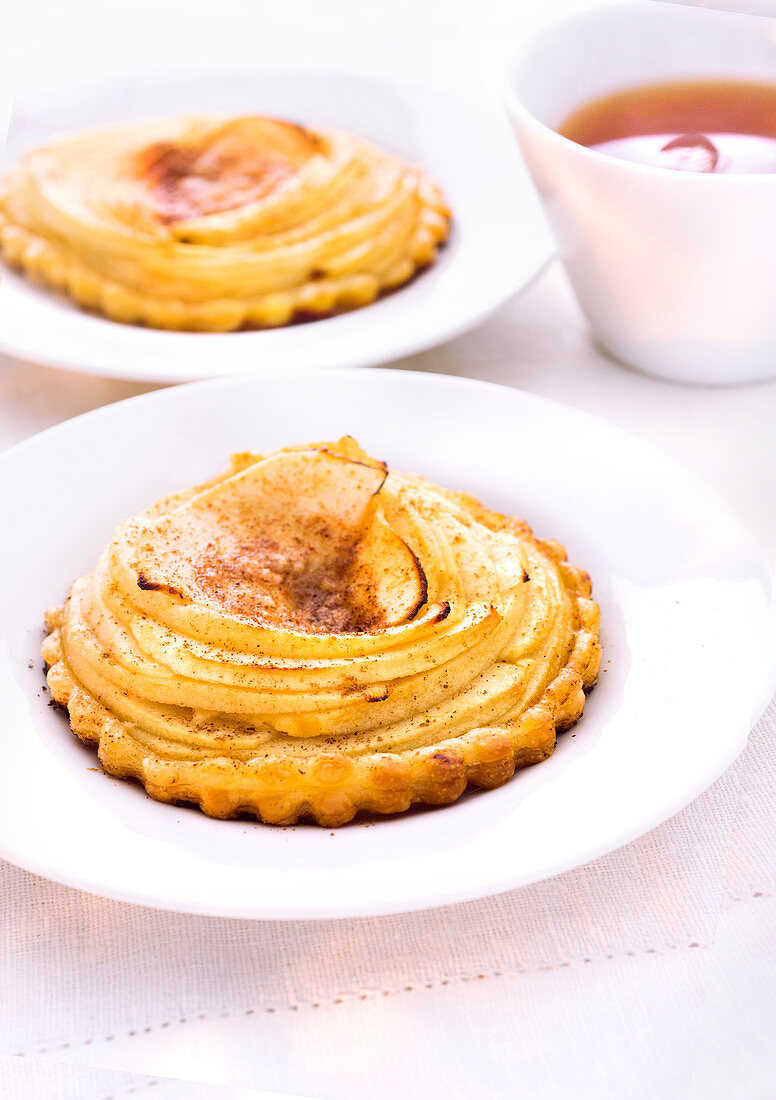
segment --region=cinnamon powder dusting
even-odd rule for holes
[[[283,542],[267,533],[240,543],[235,554],[226,554],[211,542],[195,565],[196,582],[202,592],[229,612],[272,624],[314,633],[353,633],[378,629],[384,624],[384,613],[369,596],[373,593],[360,587],[358,601],[351,585],[350,571],[358,543],[357,539],[347,538],[324,527],[318,527],[307,536],[286,533]],[[322,540],[326,543],[326,553],[311,550],[311,543],[319,545]]]
[[[297,168],[287,160],[264,152],[254,146],[236,147],[235,142],[192,145],[157,142],[143,150],[138,156],[137,166],[140,176],[150,184],[160,219],[165,224],[187,220],[238,208],[265,198],[296,173]]]

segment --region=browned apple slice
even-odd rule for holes
[[[255,463],[239,473],[203,492],[185,505],[184,509],[202,516],[225,516],[233,524],[236,519],[245,526],[307,522],[311,520],[329,523],[334,527],[355,529],[362,523],[366,507],[385,481],[386,469],[383,464],[364,463],[323,447],[282,452]]]
[[[323,445],[322,449],[334,454],[349,458],[353,461],[387,472],[386,463],[371,456],[360,445],[354,437],[347,435],[341,437],[336,443]]]
[[[380,512],[376,512],[355,549],[346,577],[348,600],[356,618],[382,626],[390,626],[411,620],[425,603],[427,596],[426,576],[416,556],[407,544],[387,523]]]
[[[374,617],[364,618],[366,599],[355,609],[348,601],[347,577],[356,545],[371,522],[372,501],[387,478],[383,464],[365,463],[323,448],[282,452],[256,463],[208,489],[150,525],[138,543],[134,561],[140,588],[159,590],[260,621],[291,624],[327,633],[366,629],[378,623]],[[382,602],[371,607],[382,620]]]

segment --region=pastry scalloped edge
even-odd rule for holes
[[[32,282],[64,293],[82,307],[98,312],[117,322],[181,331],[226,332],[246,328],[282,327],[302,316],[320,317],[348,311],[370,304],[381,294],[405,284],[417,273],[435,263],[439,248],[449,237],[451,215],[441,196],[429,184],[417,225],[402,257],[387,271],[380,276],[364,272],[306,281],[299,286],[246,300],[219,298],[197,303],[176,299],[144,295],[102,276],[65,253],[54,243],[9,220],[0,207],[0,255],[7,265],[22,271]]]
[[[266,757],[247,763],[225,758],[181,762],[148,756],[136,761],[135,745],[124,723],[75,682],[62,657],[60,632],[62,607],[47,612],[46,625],[50,632],[41,647],[53,700],[68,710],[72,730],[84,743],[97,746],[99,762],[109,775],[140,780],[149,796],[163,802],[196,804],[209,816],[223,819],[249,813],[267,824],[290,825],[307,818],[326,828],[347,824],[357,813],[396,814],[415,804],[443,805],[457,800],[468,787],[494,788],[503,785],[517,770],[548,758],[555,747],[556,734],[572,727],[584,711],[585,695],[597,681],[601,656],[599,640],[600,610],[591,598],[590,576],[567,562],[564,547],[551,540],[541,544],[559,565],[567,589],[576,603],[577,627],[574,643],[565,665],[543,693],[540,699],[514,722],[482,727],[429,746],[400,753],[370,753],[356,757],[325,751],[305,762],[305,772],[287,757]],[[239,777],[241,769],[250,773],[250,790],[219,787],[218,778]],[[182,770],[198,774],[181,777]]]

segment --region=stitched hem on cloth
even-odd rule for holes
[[[771,899],[776,897],[776,894],[760,890],[756,890],[751,893],[745,893],[729,894],[727,899],[728,903],[741,902],[759,898],[767,898]]]
[[[120,1093],[114,1092],[103,1097],[103,1100],[116,1100],[117,1097],[122,1096],[127,1096],[139,1093],[144,1090],[158,1085],[160,1079],[156,1078],[141,1085],[136,1086],[132,1086]]]
[[[677,944],[664,944],[659,948],[653,947],[609,953],[604,955],[582,956],[550,964],[527,967],[519,967],[460,975],[448,975],[428,981],[421,979],[413,980],[408,984],[381,990],[371,990],[359,993],[344,992],[335,997],[322,997],[316,1000],[303,1000],[244,1008],[240,1007],[228,1010],[195,1014],[106,1036],[67,1041],[49,1046],[13,1052],[15,1057],[44,1055],[73,1048],[88,1046],[96,1042],[112,1042],[118,1037],[129,1038],[178,1025],[211,1019],[247,1016],[325,1007],[403,993],[435,989],[454,984],[557,970],[579,962],[586,964],[602,959],[609,960],[647,954],[662,955],[669,952],[705,947],[696,942]],[[776,895],[759,890],[744,896],[729,896],[728,903],[743,902],[759,898],[772,898]]]
[[[313,1009],[411,992],[436,989],[454,984],[533,973],[546,972],[568,967],[575,963],[589,963],[602,959],[624,958],[644,954],[661,955],[668,952],[705,947],[696,942],[681,944],[665,944],[658,948],[654,947],[610,953],[604,955],[580,957],[551,964],[528,967],[520,967],[461,975],[450,975],[428,981],[422,979],[388,989],[374,990],[358,993],[344,992],[336,997],[322,997],[316,1000],[301,1000],[290,1002],[195,1014],[184,1017],[101,1037],[92,1037],[14,1053],[18,1057],[45,1055],[72,1048],[88,1046],[96,1042],[112,1042],[118,1037],[129,1038],[178,1025],[211,1019],[247,1016],[265,1013],[269,1014],[302,1009]]]

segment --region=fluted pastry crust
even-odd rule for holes
[[[247,117],[229,119],[196,117],[118,127],[64,138],[27,154],[9,173],[0,191],[0,251],[6,263],[116,321],[177,330],[228,331],[246,327],[269,327],[364,306],[433,262],[450,229],[450,212],[440,190],[424,173],[357,136],[335,129],[310,129],[276,119]]]
[[[238,454],[221,477],[168,498],[118,528],[95,569],[74,584],[64,605],[47,613],[48,636],[42,646],[52,697],[69,710],[71,726],[81,740],[96,745],[103,768],[114,776],[139,778],[153,799],[194,803],[216,818],[248,813],[268,823],[287,824],[306,818],[328,827],[347,823],[360,811],[394,815],[416,803],[441,804],[456,800],[469,784],[490,788],[503,784],[516,769],[543,760],[553,752],[555,736],[578,720],[600,665],[599,613],[587,574],[569,564],[559,543],[537,540],[524,522],[488,510],[472,497],[439,488],[416,476],[392,473],[348,439],[265,455]]]

